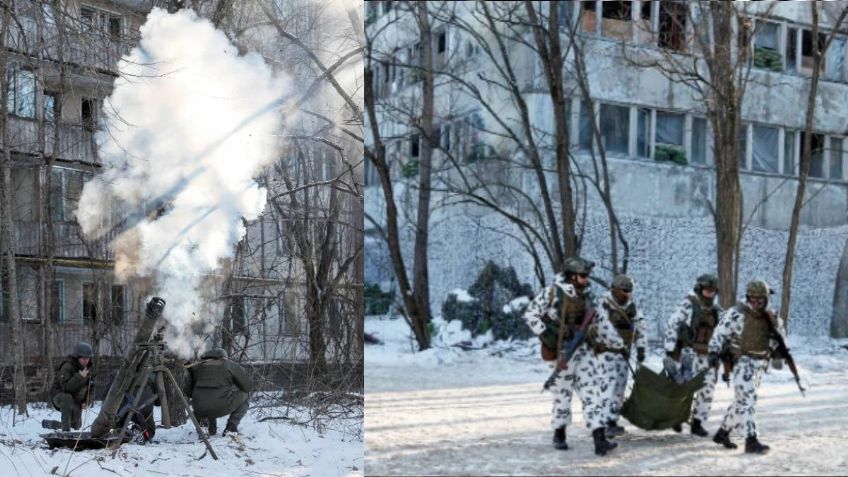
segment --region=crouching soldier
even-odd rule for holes
[[[88,404],[91,377],[90,375],[93,351],[88,343],[80,342],[75,348],[73,353],[65,359],[57,369],[55,377],[51,387],[51,402],[56,410],[61,411],[61,430],[80,429],[81,425],[81,409]]]
[[[665,353],[675,361],[680,361],[684,357],[691,359],[693,374],[697,374],[710,366],[708,355],[709,343],[719,322],[721,310],[715,300],[718,289],[718,279],[713,275],[705,274],[698,277],[693,291],[683,300],[667,321],[664,341]],[[709,416],[714,395],[718,371],[706,373],[703,387],[696,394],[693,405],[690,432],[695,435],[706,438],[709,434],[703,427]],[[682,426],[677,423],[673,428],[677,432],[682,432]]]
[[[604,394],[598,381],[598,364],[588,342],[584,340],[579,343],[564,368],[557,366],[561,350],[569,343],[575,344],[574,339],[579,331],[588,331],[585,326],[594,314],[593,298],[588,290],[590,273],[594,263],[578,258],[570,258],[565,262],[564,271],[555,275],[553,284],[539,293],[529,306],[523,317],[527,324],[542,341],[542,357],[553,366],[555,372],[549,381],[553,399],[552,418],[551,423],[554,430],[553,444],[556,449],[567,450],[566,427],[571,424],[571,400],[573,391],[577,392],[582,401],[584,418],[587,425],[592,431],[596,454],[603,455],[618,445],[605,439],[605,411]]]
[[[610,291],[602,297],[592,341],[599,360],[600,382],[611,383],[607,400],[607,436],[612,437],[624,434],[624,428],[617,423],[620,414],[628,379],[628,362],[630,358],[631,349],[635,343],[638,364],[644,361],[647,342],[644,316],[637,309],[631,298],[634,286],[633,279],[626,275],[618,275],[613,280]]]
[[[728,437],[734,429],[740,429],[746,437],[745,453],[765,454],[770,448],[759,442],[756,424],[756,413],[757,391],[777,344],[773,334],[779,334],[782,338],[782,327],[773,310],[768,309],[768,296],[774,293],[765,281],[752,281],[746,285],[746,301],[738,304],[725,312],[709,344],[709,359],[711,365],[718,365],[720,351],[726,342],[730,342],[730,351],[734,358],[732,377],[734,389],[734,400],[728,408],[720,429],[716,433],[713,440],[731,450],[737,447]]]
[[[253,391],[253,383],[242,368],[237,364],[229,360],[226,351],[221,348],[215,348],[203,354],[200,362],[188,366],[190,384],[187,394],[192,400],[192,405],[195,415],[199,419],[206,418],[210,421],[208,431],[211,436],[217,433],[217,417],[229,416],[223,435],[238,432],[238,425],[248,409],[249,393]]]

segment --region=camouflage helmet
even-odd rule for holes
[[[746,286],[746,297],[759,297],[767,299],[769,295],[774,294],[774,290],[772,290],[766,282],[762,280],[755,280],[750,282]]]
[[[718,293],[718,279],[715,275],[711,274],[702,274],[696,279],[695,292],[700,293],[705,287],[709,287],[714,288]]]
[[[90,344],[83,342],[81,342],[76,345],[72,356],[78,358],[83,357],[91,358],[93,355],[93,350]]]
[[[564,272],[567,276],[577,274],[590,274],[595,263],[578,257],[573,257],[566,260],[564,264]]]
[[[624,274],[619,275],[615,276],[610,287],[629,292],[632,292],[634,288],[634,282],[632,278]]]

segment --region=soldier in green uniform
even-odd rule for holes
[[[192,407],[197,418],[209,418],[209,434],[214,435],[217,431],[217,417],[230,415],[223,434],[238,432],[237,426],[248,409],[249,393],[253,391],[253,382],[239,365],[229,360],[226,351],[220,347],[208,351],[201,356],[201,361],[188,367],[190,383],[187,394],[192,400]]]
[[[93,352],[92,348],[88,343],[80,342],[75,348],[74,352],[64,360],[58,368],[51,388],[50,399],[55,409],[61,411],[61,427],[64,432],[72,429],[81,429],[81,410],[88,403],[90,387],[92,359]]]

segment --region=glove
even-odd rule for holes
[[[730,378],[730,374],[725,372],[724,374],[723,372],[721,377],[723,382],[727,383],[729,386]]]
[[[717,367],[719,363],[719,357],[718,353],[712,352],[710,354],[709,352],[708,363],[709,367]]]
[[[638,349],[637,347],[637,361],[638,363],[642,363],[645,359],[645,350],[643,347],[639,347]]]

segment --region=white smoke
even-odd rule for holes
[[[116,252],[116,274],[120,280],[135,276],[153,276],[155,294],[167,300],[165,313],[169,326],[166,337],[172,349],[186,357],[203,346],[195,334],[197,327],[209,332],[212,324],[207,315],[215,309],[202,298],[201,281],[219,266],[220,260],[233,255],[235,244],[246,234],[241,219],[256,219],[265,205],[266,191],[253,180],[260,170],[274,159],[277,148],[274,135],[281,125],[278,102],[287,92],[287,82],[274,76],[258,54],[240,56],[229,40],[208,21],[187,10],[172,14],[154,8],[141,30],[141,44],[119,62],[120,76],[104,106],[104,121],[96,137],[104,171],[85,185],[77,216],[86,236],[93,240],[109,229],[111,208],[119,205],[125,216],[133,211],[127,224],[133,225],[112,244]],[[158,213],[142,214],[165,203]]]

